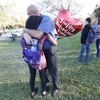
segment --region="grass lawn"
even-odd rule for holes
[[[61,83],[61,89],[57,96],[53,97],[51,97],[50,93],[45,97],[41,97],[40,94],[35,96],[34,100],[100,100],[100,58],[94,58],[95,51],[95,47],[94,43],[91,47],[90,61],[89,65],[86,65],[84,62],[79,64],[78,59],[80,48],[80,34],[78,34],[76,35],[71,37],[58,40],[57,54],[58,58],[58,72]],[[8,40],[4,41],[0,41],[0,100],[31,100],[31,99],[29,95],[29,71],[27,66],[22,59],[21,48],[19,40],[15,41],[17,42],[12,43]],[[40,86],[40,80],[38,75],[37,73],[36,84],[39,88]]]

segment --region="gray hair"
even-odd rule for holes
[[[28,6],[27,10],[27,14],[30,15],[39,15],[39,9],[33,4],[32,4]]]

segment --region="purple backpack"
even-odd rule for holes
[[[86,40],[86,44],[91,44],[95,42],[95,37],[96,35],[90,30],[88,33]]]
[[[35,65],[39,65],[41,63],[40,59],[41,61],[41,57],[43,50],[42,52],[43,43],[46,37],[45,36],[44,34],[41,39],[35,39],[34,37],[33,41],[34,40],[32,45],[27,45],[25,40],[23,37],[21,40],[21,45],[23,50],[22,54],[23,52],[23,57],[24,61],[28,64],[31,64],[35,66]]]

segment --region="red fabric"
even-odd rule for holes
[[[41,70],[47,67],[46,59],[44,54],[43,51],[40,59],[40,64],[36,65],[32,65],[32,68],[37,68],[35,69]]]
[[[56,19],[56,26],[55,27],[58,35],[61,36],[71,36],[77,33],[82,29],[82,25],[83,25],[81,21],[80,20],[73,17],[71,15],[69,11],[65,9],[61,9]]]
[[[33,65],[32,66],[32,67],[37,69],[40,70],[41,70],[47,67],[46,59],[44,53],[42,49],[43,49],[43,45],[45,38],[46,40],[46,35],[45,34],[39,39],[39,43],[38,46],[41,54],[40,63],[41,64]]]
[[[43,69],[47,67],[46,60],[44,53],[42,53],[41,58],[41,62],[38,67],[39,70]]]

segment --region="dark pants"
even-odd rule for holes
[[[96,55],[99,56],[100,56],[100,39],[97,39],[96,42]]]
[[[29,66],[30,76],[30,86],[31,92],[34,92],[35,86],[35,81],[36,73],[36,69],[31,67],[31,65],[27,65]],[[46,82],[45,69],[43,69],[39,71],[39,74],[41,82],[42,91],[45,91],[46,89]]]
[[[46,58],[47,64],[47,68],[50,75],[52,79],[53,83],[53,88],[59,88],[59,82],[57,72],[57,58],[55,54],[55,50],[54,52],[53,48],[48,48],[50,49],[45,49],[43,50]]]

